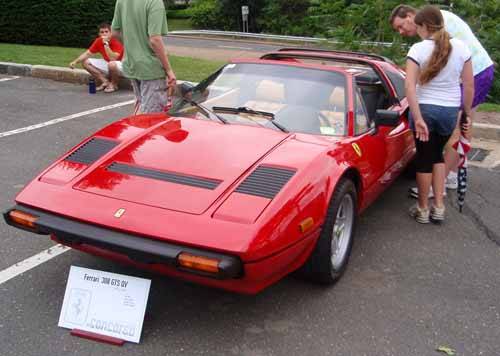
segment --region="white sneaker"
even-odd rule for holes
[[[458,175],[456,172],[450,171],[445,181],[445,188],[448,189],[456,190],[458,187]]]
[[[416,187],[411,187],[413,188],[409,188],[409,195],[414,198],[418,199],[418,188]],[[431,186],[429,193],[428,198],[433,198],[434,196],[433,190]],[[446,191],[444,191],[443,196],[444,197],[446,197]]]
[[[409,215],[413,218],[419,223],[424,224],[428,224],[430,221],[430,213],[429,209],[421,209],[418,205],[417,203],[409,209]]]
[[[445,218],[445,207],[440,208],[433,206],[432,206],[430,210],[430,220],[434,223],[439,224],[443,222]]]

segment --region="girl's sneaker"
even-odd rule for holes
[[[430,220],[434,223],[435,223],[439,224],[443,222],[445,218],[445,207],[440,208],[433,206],[432,207],[430,213]]]
[[[430,214],[429,209],[422,209],[417,205],[419,204],[416,204],[410,208],[409,213],[411,217],[415,219],[418,223],[425,224],[429,223],[430,221]]]

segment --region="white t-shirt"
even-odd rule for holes
[[[445,28],[452,38],[458,39],[465,43],[471,52],[473,71],[474,76],[493,65],[493,62],[487,52],[473,33],[470,27],[458,16],[448,11],[441,10],[442,16],[443,14]]]
[[[424,85],[417,84],[416,93],[419,104],[430,104],[451,107],[459,107],[461,104],[461,91],[460,86],[462,70],[465,62],[471,59],[471,54],[467,46],[461,41],[457,39],[451,39],[452,50],[446,65],[434,78]],[[419,65],[421,73],[427,64],[432,54],[435,44],[434,40],[424,40],[414,44],[410,49],[408,53],[407,58]]]

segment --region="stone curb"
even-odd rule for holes
[[[30,76],[38,78],[47,79],[71,83],[82,84],[87,84],[90,76],[88,72],[82,69],[73,69],[62,67],[39,65],[22,64],[6,62],[0,62],[0,74],[4,74],[20,76]],[[473,123],[473,137],[488,140],[500,141],[500,125]],[[131,84],[129,79],[125,78],[121,78],[120,83],[120,88],[131,89]]]
[[[36,65],[22,64],[7,62],[0,62],[0,74],[3,74],[19,76],[31,76],[36,78],[47,79],[64,82],[87,85],[90,77],[89,73],[82,69],[71,69],[66,67],[62,67],[42,65]],[[120,80],[119,85],[121,89],[132,89],[132,87],[129,79],[122,77]]]
[[[86,71],[82,69],[74,69],[63,67],[50,66],[42,65],[33,65],[31,72],[32,77],[40,78],[45,79],[50,79],[64,82],[80,84],[87,84],[90,77],[90,74]],[[129,79],[122,77],[119,82],[119,87],[122,89],[127,89],[131,90],[132,88],[131,84]]]
[[[34,65],[32,68],[32,77],[39,78],[48,79],[65,82],[72,83],[83,84],[87,84],[90,76],[85,70],[77,69],[73,69],[61,67],[41,65]]]
[[[32,70],[32,65],[26,64],[21,64],[6,62],[0,62],[0,74],[5,74],[17,76],[31,76]]]
[[[473,123],[473,130],[472,137],[475,138],[479,138],[483,139],[496,141],[500,141],[500,125],[487,124],[479,123]]]

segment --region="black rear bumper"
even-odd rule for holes
[[[3,213],[5,220],[9,225],[36,233],[46,235],[52,234],[64,244],[71,245],[84,244],[123,254],[135,261],[142,263],[151,264],[155,263],[168,265],[183,270],[179,267],[177,258],[182,252],[205,257],[219,259],[219,274],[197,273],[206,276],[219,279],[241,278],[243,271],[242,261],[237,257],[151,239],[146,236],[133,235],[91,224],[81,222],[21,205],[17,205]],[[39,217],[36,222],[36,229],[32,231],[22,227],[11,220],[8,213],[13,210],[19,210]],[[197,272],[189,270],[190,274]]]

